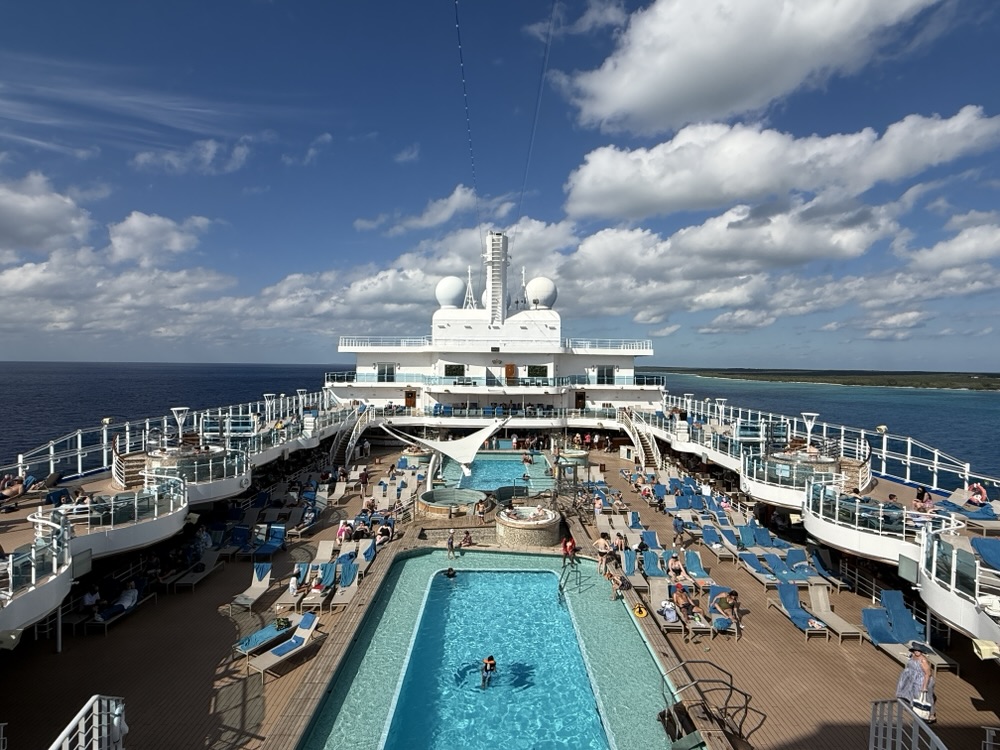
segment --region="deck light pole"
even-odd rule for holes
[[[178,436],[177,443],[179,449],[182,445],[183,427],[186,417],[189,412],[189,407],[171,407],[171,412],[172,412],[178,427]]]
[[[727,398],[716,397],[715,401],[717,409],[717,417],[721,426],[724,422],[724,409]]]
[[[304,418],[304,398],[307,392],[307,389],[301,388],[296,390],[297,395],[298,399],[298,408],[300,420]]]
[[[263,396],[265,400],[265,422],[269,424],[272,420],[273,414],[273,407],[276,396],[274,393],[264,393]]]
[[[806,449],[808,450],[811,444],[811,434],[814,426],[819,415],[819,413],[809,412],[800,412],[801,415],[806,428],[807,435],[806,436]]]

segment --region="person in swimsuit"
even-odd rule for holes
[[[691,580],[682,561],[679,559],[679,554],[674,552],[667,563],[667,572],[674,581],[687,580]]]
[[[742,628],[743,624],[741,618],[737,591],[732,590],[719,593],[713,600],[711,604],[711,611],[732,620],[738,627]]]
[[[493,656],[491,655],[483,659],[483,665],[481,671],[482,680],[481,685],[482,689],[485,689],[496,672],[496,662]]]
[[[607,570],[608,558],[612,550],[612,547],[605,532],[594,542],[594,546],[598,553],[599,558],[598,569],[598,574],[603,575]]]
[[[695,614],[706,620],[707,618],[703,609],[695,604],[681,583],[675,584],[673,595],[671,598],[683,624],[685,631],[685,641],[689,639],[691,635],[690,630],[690,622]]]

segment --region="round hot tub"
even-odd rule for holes
[[[474,511],[475,505],[480,501],[485,501],[487,497],[486,493],[477,490],[453,488],[438,488],[422,493],[416,500],[417,510],[427,514],[448,517],[459,515],[471,515]]]
[[[512,547],[522,547],[526,546],[541,547],[553,546],[559,543],[560,514],[540,506],[534,506],[505,508],[496,514],[496,536],[499,543]]]

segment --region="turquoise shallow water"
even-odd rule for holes
[[[300,747],[306,750],[345,748],[364,750],[378,748],[430,580],[448,564],[443,551],[427,551],[396,564],[390,572],[353,647],[316,718],[311,731]],[[620,601],[610,602],[608,584],[597,575],[595,563],[582,561],[578,573],[568,577],[565,599],[571,613],[612,748],[670,747],[655,715],[664,708],[661,673],[633,620],[630,610]],[[560,557],[481,552],[466,553],[454,564],[460,575],[467,570],[561,571]],[[428,746],[410,742],[412,750]],[[575,747],[571,742],[547,746]],[[528,679],[529,671],[521,669],[521,678]],[[527,620],[531,613],[525,608],[520,611]],[[474,644],[477,655],[483,643]]]
[[[583,750],[605,750],[610,747],[595,706],[596,700],[568,609],[558,590],[559,578],[552,572],[463,571],[452,579],[439,574],[432,578],[384,747],[388,750],[404,750],[415,747],[431,750],[514,748],[574,747]],[[495,657],[498,667],[484,689],[479,666],[487,654]]]

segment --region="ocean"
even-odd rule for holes
[[[9,362],[0,369],[0,409],[5,421],[0,434],[0,466],[15,462],[16,455],[80,428],[97,426],[105,416],[118,422],[167,415],[171,406],[187,406],[195,410],[257,400],[266,392],[294,394],[298,387],[317,392],[322,386],[324,372],[347,369],[344,365],[271,365],[128,363],[33,363]],[[672,394],[693,393],[696,400],[724,397],[733,405],[793,415],[803,411],[819,412],[819,420],[859,427],[888,426],[891,433],[911,436],[971,464],[974,472],[1000,477],[1000,451],[995,436],[1000,433],[1000,393],[991,392],[760,382],[668,374],[668,388]]]

